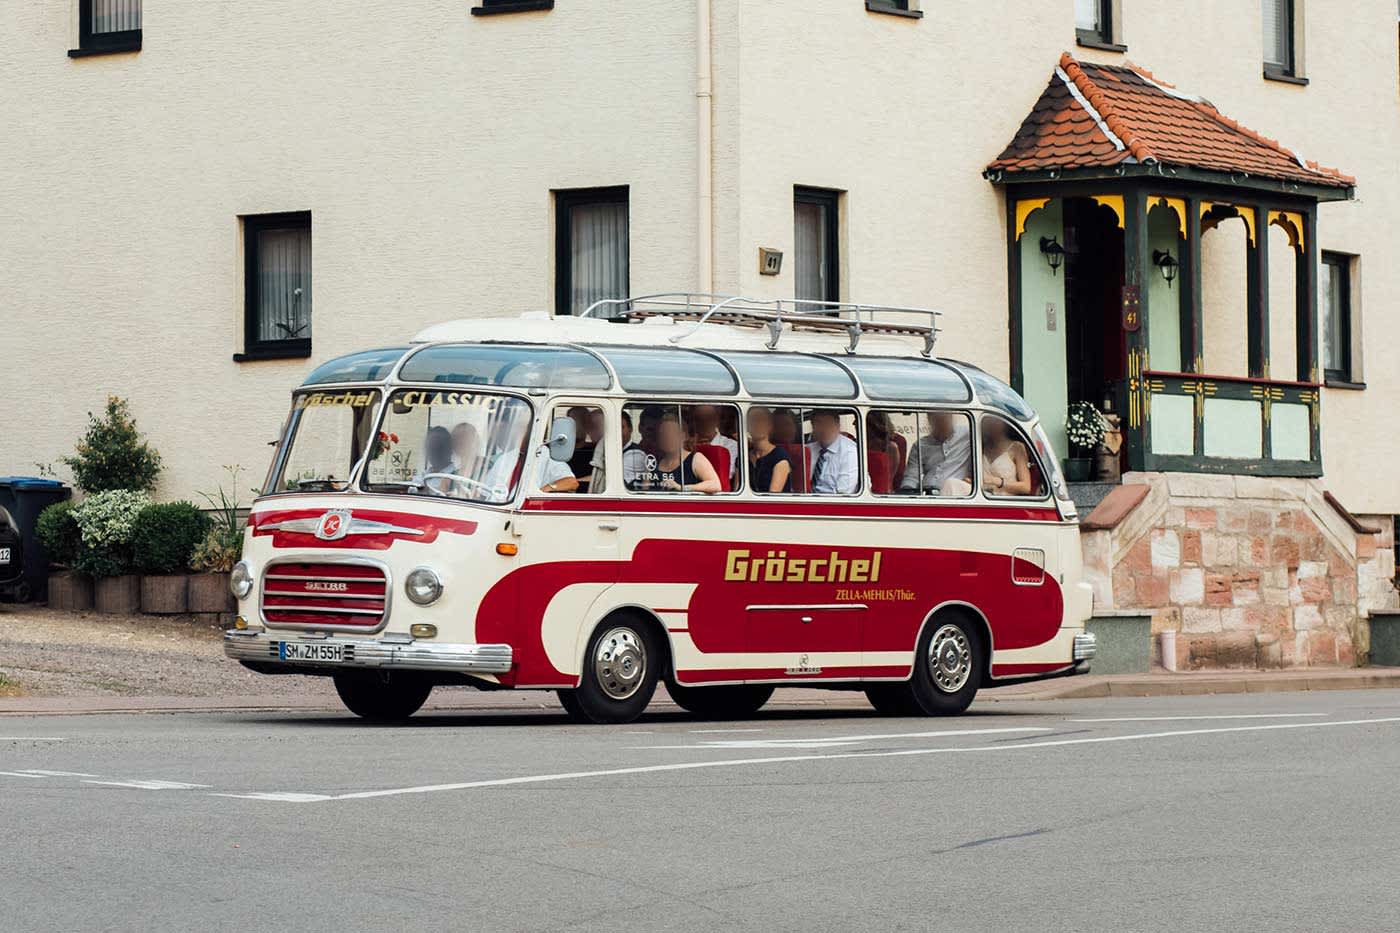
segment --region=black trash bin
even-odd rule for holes
[[[59,481],[35,477],[0,477],[0,596],[13,601],[25,602],[46,597],[48,557],[38,542],[35,534],[38,516],[48,505],[70,498],[71,490]]]

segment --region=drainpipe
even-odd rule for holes
[[[697,256],[697,291],[707,294],[713,293],[713,163],[712,140],[713,123],[712,104],[711,0],[697,0],[697,79],[696,83],[697,123]]]

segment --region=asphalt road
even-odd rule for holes
[[[428,715],[405,727],[368,727],[340,716],[258,714],[0,717],[0,927],[6,930],[522,929],[993,930],[1395,929],[1400,922],[1400,691],[1342,692],[980,704],[958,719],[883,719],[861,712],[774,712],[739,723],[702,723],[665,713],[626,727],[573,727],[554,715]]]

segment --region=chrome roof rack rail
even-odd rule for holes
[[[922,356],[931,357],[940,331],[941,312],[936,310],[884,305],[787,299],[752,298],[738,295],[715,295],[692,293],[666,293],[622,299],[611,299],[594,302],[580,317],[606,317],[635,321],[657,317],[668,317],[678,321],[694,321],[694,327],[669,339],[677,344],[693,335],[706,323],[768,328],[769,336],[765,346],[775,350],[785,329],[846,334],[846,352],[852,355],[865,333],[922,337],[923,341]]]

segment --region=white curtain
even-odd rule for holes
[[[822,301],[827,299],[826,278],[828,233],[826,227],[826,212],[822,205],[800,201],[795,203],[794,211],[795,217],[795,297],[800,300]]]
[[[1341,284],[1338,280],[1337,270],[1333,264],[1324,261],[1319,267],[1321,282],[1320,290],[1324,301],[1323,316],[1323,367],[1328,370],[1341,370],[1343,366],[1343,356],[1341,344]]]
[[[1292,24],[1290,14],[1291,0],[1263,0],[1263,43],[1265,63],[1282,67],[1288,67],[1290,61]]]
[[[1075,9],[1076,27],[1083,30],[1096,31],[1100,28],[1100,18],[1101,0],[1075,0]]]
[[[311,238],[309,229],[263,230],[258,235],[258,336],[261,340],[309,339],[311,335]]]
[[[570,211],[571,275],[571,314],[579,315],[597,300],[627,298],[629,274],[628,206],[626,202],[601,202],[574,205]]]
[[[129,31],[141,29],[141,0],[92,0],[92,32],[96,34]]]

